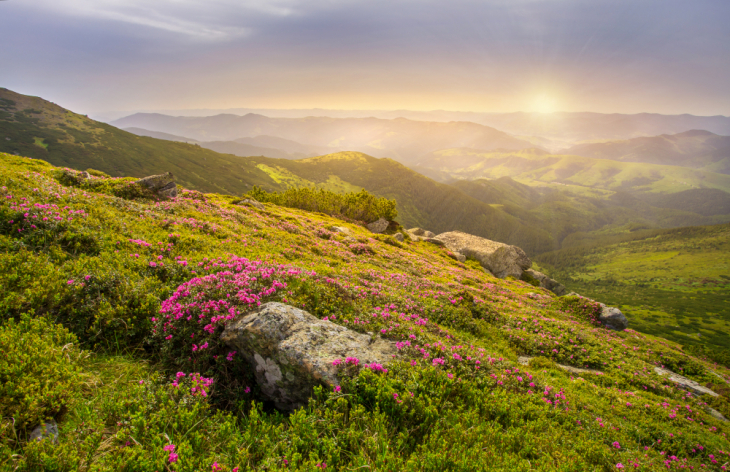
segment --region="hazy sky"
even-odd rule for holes
[[[567,111],[689,113],[701,115],[730,115],[730,0],[403,0],[0,0],[0,85],[24,94],[37,95],[84,114],[113,110],[258,107],[289,108],[388,109],[491,111]]]

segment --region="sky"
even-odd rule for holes
[[[641,113],[730,115],[730,0],[205,0],[4,0],[0,2],[2,41],[0,48],[0,86],[25,94],[40,96],[72,110],[93,115],[111,111],[208,108],[311,108],[377,110],[451,110],[485,112],[515,112],[590,111],[608,113]]]

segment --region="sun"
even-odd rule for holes
[[[540,94],[535,97],[532,102],[531,107],[531,111],[539,113],[552,113],[557,111],[557,100],[553,96],[546,94]]]

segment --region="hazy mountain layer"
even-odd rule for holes
[[[271,118],[261,115],[249,114],[244,116],[222,115],[207,117],[176,117],[154,114],[136,114],[113,122],[114,126],[125,127],[131,126],[189,137],[200,141],[231,140],[268,135],[295,141],[304,145],[328,148],[334,151],[359,151],[378,157],[389,157],[404,163],[413,163],[426,153],[452,147],[466,147],[483,150],[502,149],[522,149],[536,147],[530,142],[516,138],[490,127],[468,122],[451,122],[447,123],[415,121],[401,118],[390,120],[371,118],[343,118],[311,117],[298,119],[282,118]]]
[[[688,167],[726,174],[730,174],[730,136],[720,136],[703,130],[694,130],[676,134],[637,138],[626,140],[576,145],[563,151],[564,153],[602,159],[608,159],[626,162],[638,162]]]
[[[642,163],[627,162],[570,155],[556,155],[537,150],[483,152],[478,150],[461,148],[441,150],[430,154],[418,162],[419,166],[433,169],[447,174],[454,178],[465,179],[511,177],[519,181],[528,182],[557,183],[609,190],[630,190],[650,192],[671,193],[694,188],[714,188],[730,192],[730,176],[698,169],[688,169],[683,167]]]

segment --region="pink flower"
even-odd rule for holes
[[[334,392],[338,392],[337,393],[341,392],[341,387],[340,385],[336,385],[334,388]]]
[[[620,445],[618,441],[612,443],[613,447],[618,448],[616,449],[620,449]]]
[[[174,463],[177,462],[178,458],[178,454],[171,452],[168,459],[170,463]]]
[[[623,469],[624,467],[622,463],[617,463],[616,466],[617,469]]]
[[[174,444],[170,444],[163,447],[163,450],[167,452],[174,452],[176,447]]]

